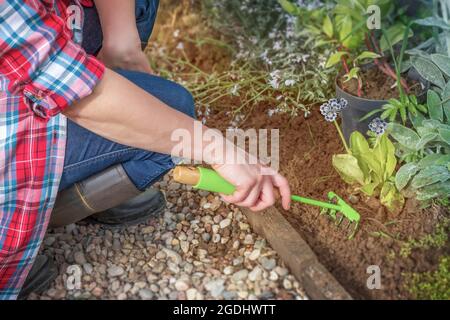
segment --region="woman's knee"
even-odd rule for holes
[[[181,85],[176,83],[174,83],[174,85],[173,92],[176,97],[174,100],[174,105],[170,106],[185,114],[193,118],[195,118],[196,117],[195,112],[195,102],[193,96],[190,91]]]

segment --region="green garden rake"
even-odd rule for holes
[[[196,189],[220,193],[228,195],[233,194],[235,190],[235,186],[234,186],[224,179],[216,172],[213,170],[201,167],[187,167],[177,166],[174,171],[174,180],[180,183],[191,185]],[[326,214],[335,222],[337,226],[341,226],[344,219],[348,221],[346,228],[351,230],[348,238],[352,239],[356,232],[360,221],[360,216],[358,212],[349,205],[341,198],[333,192],[328,192],[328,198],[329,202],[325,202],[303,197],[296,195],[291,196],[292,201],[298,202],[319,207],[322,208],[321,214]]]

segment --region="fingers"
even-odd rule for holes
[[[290,189],[289,184],[286,178],[277,173],[272,176],[271,177],[273,185],[279,189],[282,200],[282,205],[285,210],[289,210],[290,209],[291,201],[291,193]]]
[[[246,207],[251,207],[255,205],[259,199],[260,198],[261,190],[263,186],[261,182],[256,183],[248,195],[246,199],[241,202],[235,203],[239,206]]]
[[[272,206],[275,202],[276,201],[274,192],[274,188],[270,178],[266,178],[264,181],[263,186],[261,190],[260,196],[258,200],[254,206],[250,207],[250,210],[256,212],[264,210]]]

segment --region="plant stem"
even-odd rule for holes
[[[341,129],[339,125],[336,120],[334,121],[333,121],[340,137],[344,146],[345,149],[348,154],[351,154],[351,152],[348,146]]]

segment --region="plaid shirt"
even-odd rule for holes
[[[0,0],[0,299],[16,299],[37,254],[44,236],[57,193],[63,167],[64,159],[66,131],[66,119],[60,112],[77,100],[89,95],[104,73],[104,66],[94,58],[87,55],[73,39],[77,32],[68,22],[74,13],[82,14],[79,0],[73,3],[69,0]],[[77,7],[68,7],[72,4]]]

